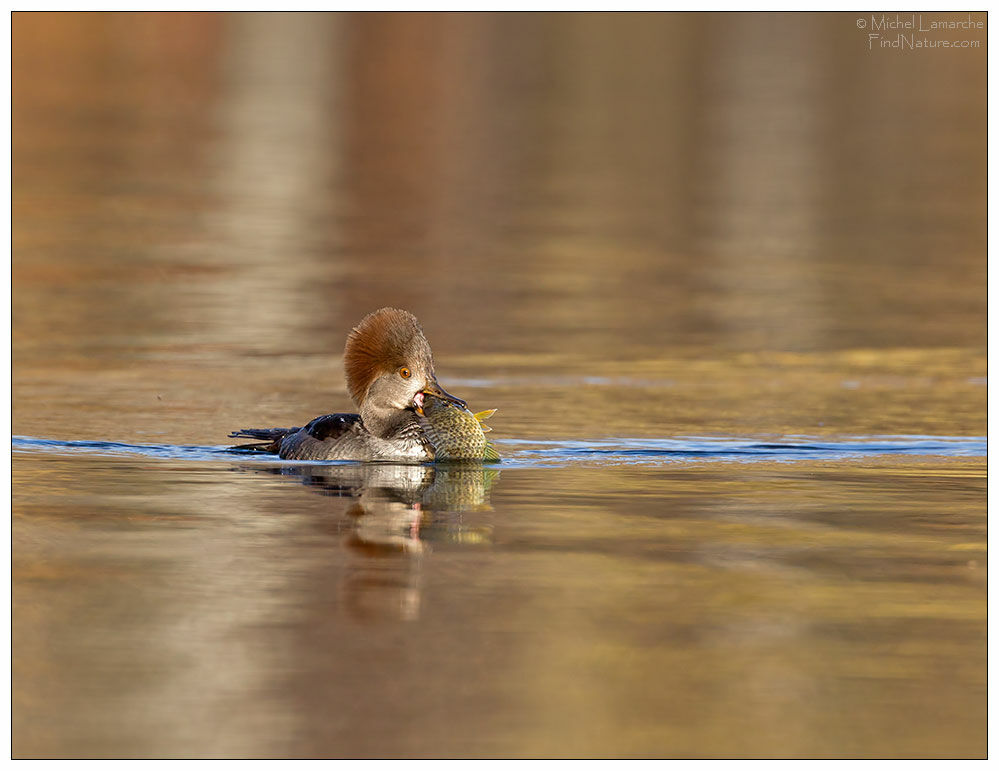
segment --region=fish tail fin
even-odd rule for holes
[[[474,414],[473,416],[479,423],[482,431],[485,433],[492,431],[492,428],[486,425],[485,421],[489,419],[498,410],[494,409],[489,409]]]

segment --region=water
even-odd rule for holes
[[[74,454],[48,448],[15,457],[16,542],[15,713],[18,739],[37,754],[196,756],[429,755],[900,755],[959,754],[982,738],[985,629],[981,619],[985,580],[983,460],[970,457],[870,455],[862,460],[733,461],[730,456],[592,464],[554,455],[555,467],[514,457],[512,468],[435,469],[422,466],[250,462],[209,449],[178,448],[174,458],[104,447]]]
[[[509,16],[473,15],[15,15],[13,20],[14,142],[13,384],[13,754],[18,757],[396,757],[533,756],[984,757],[986,749],[985,49],[868,52],[853,15]],[[339,358],[347,330],[372,308],[403,306],[418,315],[434,348],[440,382],[476,410],[499,408],[489,425],[504,462],[490,467],[303,463],[228,451],[226,434],[241,427],[293,425],[349,406]]]

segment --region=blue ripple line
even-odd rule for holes
[[[665,462],[670,460],[697,459],[783,460],[824,459],[830,460],[889,454],[962,457],[987,455],[987,437],[909,436],[846,437],[837,441],[801,436],[787,437],[796,441],[767,441],[714,437],[686,437],[667,439],[622,437],[590,440],[542,440],[498,439],[496,445],[511,448],[504,456],[503,465],[518,467],[562,465],[597,460],[606,464],[616,461],[629,464]],[[223,446],[202,446],[128,443],[92,440],[61,440],[22,436],[12,436],[12,450],[25,452],[38,451],[118,456],[129,455],[175,459],[202,460],[240,459],[247,462],[282,462],[273,456],[248,455]]]
[[[12,439],[12,451],[23,451],[40,450],[54,452],[85,453],[100,455],[139,455],[174,458],[205,458],[211,456],[217,456],[221,453],[229,454],[227,447],[153,444],[134,444],[110,441],[94,440],[58,440],[14,435]]]

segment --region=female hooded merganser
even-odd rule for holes
[[[393,308],[383,308],[366,316],[349,334],[344,353],[345,372],[348,390],[360,414],[333,414],[317,417],[302,428],[246,429],[231,433],[230,437],[265,440],[261,443],[233,448],[275,452],[283,459],[318,460],[343,460],[430,461],[435,459],[435,449],[421,422],[425,398],[429,396],[456,405],[463,411],[466,407],[464,401],[445,392],[436,380],[431,349],[416,318],[409,312]]]

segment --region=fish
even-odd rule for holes
[[[482,411],[474,414],[467,409],[456,404],[427,395],[422,406],[423,426],[425,434],[434,448],[436,460],[460,460],[499,461],[500,457],[494,446],[483,435],[492,429],[485,425],[485,421],[495,413],[495,409]]]

